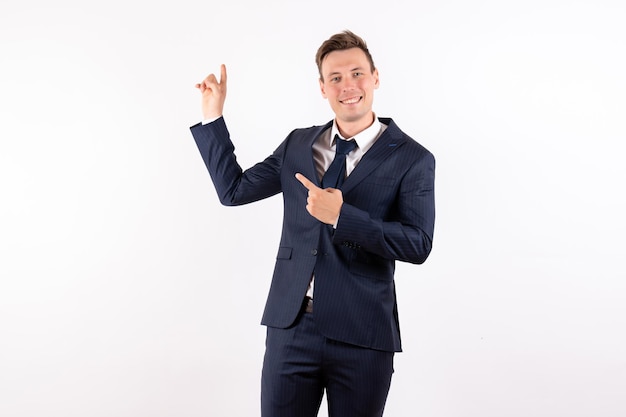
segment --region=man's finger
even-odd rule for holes
[[[204,82],[206,87],[209,88],[214,89],[218,86],[218,82],[216,77],[214,74],[210,74],[205,80]]]
[[[297,172],[295,176],[309,191],[314,190],[320,188],[316,186],[316,185],[303,175]]]
[[[220,84],[226,85],[227,79],[227,73],[225,64],[221,64],[220,75]]]

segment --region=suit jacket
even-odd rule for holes
[[[272,280],[261,324],[285,329],[295,323],[311,278],[315,273],[314,318],[321,333],[331,339],[369,348],[387,351],[402,351],[394,279],[395,260],[419,264],[425,261],[431,251],[434,226],[434,180],[435,160],[430,152],[401,131],[391,119],[380,118],[381,122],[388,126],[345,181],[342,188],[344,202],[336,229],[315,219],[306,210],[308,190],[294,177],[299,172],[319,185],[312,150],[313,142],[333,124],[293,130],[268,158],[244,171],[238,164],[224,119],[220,118],[212,123],[192,126],[191,131],[217,191],[221,203],[228,206],[250,203],[282,192],[284,204],[283,227]]]

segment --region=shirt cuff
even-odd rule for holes
[[[211,123],[217,120],[223,116],[219,116],[214,118],[202,120],[201,124],[204,125]]]

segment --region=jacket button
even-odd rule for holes
[[[316,256],[318,252],[317,251],[316,249],[312,249],[311,251],[311,255]]]

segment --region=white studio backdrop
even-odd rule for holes
[[[2,1],[0,15],[0,415],[6,417],[258,416],[264,328],[259,325],[280,234],[282,203],[280,196],[240,208],[220,206],[188,128],[200,120],[199,94],[193,85],[225,62],[230,82],[225,114],[241,164],[247,167],[267,156],[293,128],[325,123],[333,116],[319,92],[314,57],[317,47],[332,34],[348,28],[367,39],[382,80],[374,103],[377,115],[393,117],[400,127],[433,152],[437,159],[437,219],[433,254],[423,266],[397,264],[397,282],[404,351],[398,355],[386,415],[413,417],[620,417],[626,415],[626,304],[624,154],[626,99],[626,7],[622,1],[431,1],[399,2],[179,1],[171,4],[142,1]]]

